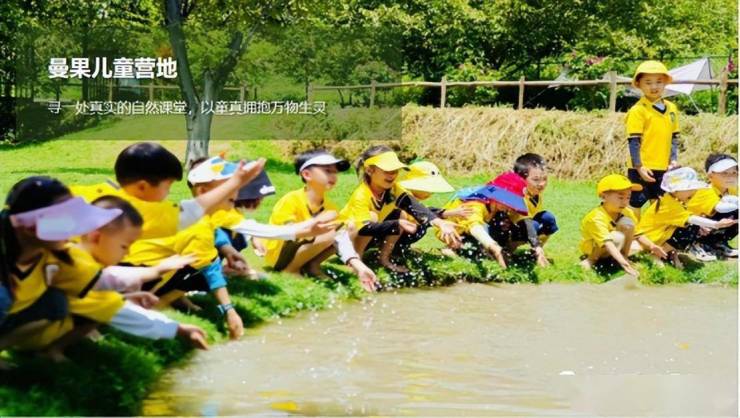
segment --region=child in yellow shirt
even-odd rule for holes
[[[50,311],[64,316],[25,335],[25,339],[13,341],[16,347],[27,349],[46,348],[48,354],[55,360],[63,359],[63,348],[81,337],[91,328],[76,333],[72,330],[73,322],[67,313],[99,323],[106,323],[125,332],[150,338],[172,338],[177,334],[186,336],[200,348],[206,348],[203,331],[196,327],[176,323],[157,313],[148,311],[128,302],[117,292],[92,290],[101,273],[102,266],[87,252],[80,248],[67,244],[66,240],[74,236],[91,233],[95,230],[117,225],[121,228],[139,231],[140,225],[129,225],[127,214],[119,207],[102,208],[85,204],[81,198],[73,198],[68,189],[56,180],[44,177],[33,177],[20,182],[11,192],[8,199],[8,218],[13,229],[3,231],[3,239],[11,246],[2,248],[10,251],[3,255],[3,264],[10,262],[11,269],[18,269],[26,256],[24,252],[42,250],[25,272],[11,273],[15,298],[11,313],[25,311],[40,302],[45,303],[41,312]],[[47,296],[49,289],[59,292],[66,300],[63,311],[60,303]],[[125,246],[124,237],[134,234],[125,232],[109,238],[120,241],[110,248]],[[27,243],[19,252],[10,233]],[[135,219],[140,219],[133,209],[128,206]],[[52,204],[39,208],[34,207],[48,203]],[[23,278],[19,282],[13,278]],[[4,320],[3,327],[9,324]],[[45,287],[48,282],[52,288]]]
[[[140,239],[160,238],[170,236],[195,223],[206,214],[214,213],[215,209],[223,200],[256,177],[264,166],[265,160],[261,159],[248,165],[243,162],[235,168],[231,178],[209,192],[195,198],[176,203],[165,200],[173,183],[182,179],[182,165],[175,155],[156,143],[143,142],[128,146],[118,156],[115,163],[116,182],[109,180],[103,183],[86,186],[72,186],[72,192],[90,202],[101,196],[114,195],[123,198],[133,205],[142,216],[144,222]]]
[[[243,334],[243,321],[232,305],[217,246],[217,238],[218,230],[225,227],[237,232],[269,238],[284,239],[294,239],[295,235],[308,236],[322,233],[328,230],[315,222],[309,222],[286,228],[264,225],[258,225],[253,221],[245,220],[234,208],[234,203],[239,191],[235,190],[214,207],[215,212],[202,218],[192,225],[170,237],[141,240],[137,241],[132,245],[130,255],[124,260],[134,266],[153,266],[174,255],[192,255],[195,260],[185,267],[163,276],[161,281],[148,283],[146,289],[155,293],[160,299],[159,306],[165,306],[180,298],[188,291],[207,291],[212,293],[217,300],[219,312],[223,315],[232,339],[239,339]],[[228,182],[238,169],[239,165],[225,160],[220,157],[213,157],[197,163],[188,174],[188,180],[194,197],[206,194]]]
[[[527,205],[528,215],[533,221],[534,227],[538,235],[541,244],[544,245],[549,238],[559,230],[556,219],[552,212],[545,210],[543,194],[548,184],[548,173],[546,160],[540,155],[533,153],[526,153],[517,158],[514,165],[513,171],[526,180],[527,186],[525,190],[525,204]]]
[[[678,252],[683,251],[695,243],[699,235],[700,228],[705,228],[710,230],[727,228],[736,225],[737,221],[732,219],[724,219],[717,221],[704,217],[695,215],[687,208],[687,204],[697,191],[709,187],[706,183],[699,180],[695,171],[687,166],[666,172],[660,187],[665,193],[657,201],[650,205],[641,218],[637,228],[636,235],[645,249],[649,249],[657,256],[663,259],[669,257],[676,267],[681,268],[682,264],[678,257]],[[654,250],[654,246],[661,247],[663,253]]]
[[[407,172],[403,175],[399,185],[412,194],[414,198],[422,202],[430,198],[433,194],[454,192],[455,190],[442,175],[440,170],[434,163],[423,160],[418,160],[411,163]],[[389,241],[381,249],[382,257],[388,257],[384,254],[391,252],[394,257],[407,257],[411,245],[424,237],[430,225],[429,223],[418,224],[408,213],[402,212],[403,218],[416,224],[416,232],[408,234],[402,234],[393,247]],[[448,219],[455,216],[465,216],[471,213],[471,208],[464,206],[447,210],[439,208],[429,207],[432,212],[442,219]]]
[[[647,202],[657,200],[663,192],[660,187],[662,177],[666,171],[678,167],[679,127],[679,113],[676,105],[662,97],[667,85],[671,83],[672,78],[667,69],[662,63],[655,61],[645,61],[638,66],[631,83],[642,92],[642,96],[628,112],[626,118],[626,130],[628,138],[629,155],[627,176],[632,182],[643,186],[643,190],[632,194],[630,205],[639,219],[642,206]]]
[[[518,243],[518,232],[513,227],[521,220],[525,220],[528,210],[524,200],[524,191],[526,187],[526,181],[520,176],[513,172],[507,172],[498,176],[487,184],[471,191],[467,190],[458,193],[458,197],[443,207],[447,211],[463,207],[467,207],[471,210],[469,214],[450,217],[451,221],[455,223],[458,232],[463,236],[464,240],[483,249],[498,262],[502,268],[507,268],[508,251],[513,250],[512,243]],[[530,224],[527,230],[528,239],[536,241],[537,235],[529,220]]]
[[[345,160],[337,158],[324,150],[311,150],[297,156],[294,163],[295,171],[301,178],[305,187],[289,192],[276,203],[270,216],[269,223],[275,225],[287,225],[315,219],[330,222],[335,221],[337,208],[326,194],[336,185],[338,172],[345,171],[349,168],[349,163]],[[356,231],[350,231],[346,228],[341,228],[307,239],[283,241],[273,240],[266,241],[265,264],[275,270],[296,273],[304,272],[312,276],[322,277],[323,273],[320,269],[321,262],[336,253],[344,263],[350,266],[357,274],[364,289],[371,292],[377,288],[377,279],[373,271],[364,264],[353,247],[352,238],[356,235]]]
[[[589,212],[581,221],[581,232],[582,238],[579,247],[583,255],[581,266],[585,269],[592,269],[598,262],[610,258],[619,264],[627,273],[636,277],[640,275],[628,258],[631,252],[637,220],[632,210],[628,207],[631,194],[642,190],[642,186],[631,182],[627,177],[617,174],[612,174],[602,178],[597,185],[597,194],[601,200],[601,204]]]
[[[713,220],[730,219],[738,220],[738,200],[737,191],[738,165],[737,161],[733,156],[726,154],[710,154],[705,162],[705,170],[710,181],[710,188],[698,190],[688,203],[688,209],[695,215],[708,217]],[[738,227],[734,227],[711,231],[699,237],[696,250],[712,253],[717,257],[734,258],[738,256],[738,250],[729,246],[729,242],[738,235]]]
[[[380,246],[387,245],[394,246],[401,234],[413,234],[416,230],[416,224],[408,220],[399,218],[400,212],[396,208],[403,210],[410,215],[420,224],[428,223],[439,229],[440,238],[448,245],[454,247],[459,246],[459,236],[453,224],[437,216],[397,183],[399,171],[408,168],[388,146],[372,146],[361,155],[356,166],[356,170],[361,179],[360,185],[355,189],[339,216],[339,220],[353,226],[358,232],[353,244],[359,254],[364,254],[372,240]],[[381,264],[393,272],[408,272],[407,268],[391,261],[388,251],[379,260]]]

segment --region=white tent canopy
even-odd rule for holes
[[[669,72],[674,80],[710,80],[713,78],[709,58],[703,58],[689,64],[669,70]],[[711,89],[711,85],[701,84],[669,84],[666,88],[664,95],[666,97],[675,96],[681,94],[690,95],[697,91]],[[562,81],[573,80],[569,75],[569,70],[566,66],[554,81]],[[641,97],[641,92],[630,85],[625,91],[625,95],[635,97]],[[632,77],[621,76],[617,76],[617,81],[631,81]],[[550,88],[558,88],[556,84],[547,86]],[[608,75],[604,75],[602,79],[608,79]]]

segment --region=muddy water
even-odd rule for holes
[[[463,284],[443,289],[403,291],[396,294],[384,294],[327,311],[308,313],[249,331],[241,342],[220,345],[167,374],[145,403],[143,413],[151,415],[247,415],[252,414],[361,415],[737,415],[737,288],[692,286],[644,288],[632,290],[606,285],[510,285],[500,286]]]

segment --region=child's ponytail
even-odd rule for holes
[[[71,196],[70,190],[58,180],[45,176],[33,176],[22,180],[15,184],[8,193],[4,209],[0,213],[0,282],[12,290],[11,272],[20,254],[20,246],[10,219],[11,215],[38,209],[53,205],[66,196]]]
[[[11,290],[12,281],[10,280],[11,268],[17,258],[19,245],[11,224],[9,216],[8,209],[4,208],[0,213],[0,284]]]

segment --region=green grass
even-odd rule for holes
[[[150,386],[165,368],[189,358],[190,350],[178,341],[148,341],[109,331],[102,342],[85,342],[70,350],[71,364],[56,365],[22,354],[5,354],[21,365],[16,371],[0,375],[0,415],[127,415],[140,413],[140,404]],[[560,230],[544,247],[554,263],[550,268],[535,267],[525,254],[516,254],[517,265],[504,272],[492,260],[445,259],[434,250],[442,245],[429,234],[417,246],[420,252],[408,262],[416,273],[398,277],[380,269],[377,274],[388,286],[449,285],[461,280],[480,282],[603,282],[620,273],[616,267],[608,267],[599,273],[581,271],[578,264],[579,219],[591,208],[598,204],[592,183],[552,179],[544,196],[546,208],[557,216]],[[16,147],[0,145],[0,196],[4,196],[13,184],[26,176],[41,174],[56,177],[69,184],[90,184],[113,177],[112,167],[116,156],[130,141],[150,139],[149,133],[167,131],[184,134],[183,118],[145,118],[135,120],[130,119],[102,124],[92,129],[41,143],[27,143]],[[337,280],[322,282],[271,273],[268,281],[252,282],[232,280],[229,285],[236,306],[246,325],[251,326],[305,309],[320,309],[331,306],[337,298],[359,298],[362,293],[348,269],[331,260],[326,267]],[[227,150],[232,158],[268,158],[267,169],[279,195],[267,198],[255,214],[256,220],[267,221],[271,208],[279,196],[302,185],[280,147],[270,141],[214,141],[211,146],[212,153]],[[720,282],[737,285],[737,268],[734,263],[720,262],[691,266],[684,272],[669,267],[658,269],[642,256],[638,261],[643,284],[698,283]],[[224,329],[211,298],[199,298],[196,302],[206,308],[196,316],[172,312],[179,320],[198,324],[206,329],[213,343],[225,340]],[[330,196],[341,207],[358,182],[353,173],[343,173]],[[488,177],[449,177],[453,186],[460,187],[483,183]],[[235,135],[243,126],[219,124],[215,128],[223,138]],[[172,188],[171,199],[177,200],[190,197],[185,184],[181,181]],[[185,141],[165,141],[164,145],[180,156],[184,155]],[[426,204],[441,206],[450,196],[433,196]],[[260,267],[261,263],[248,249],[247,255],[251,262]],[[123,138],[123,141],[105,141],[98,138]]]

